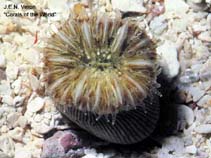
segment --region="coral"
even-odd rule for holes
[[[142,105],[144,99],[151,94],[158,73],[156,60],[155,45],[147,35],[144,30],[138,27],[135,22],[126,19],[122,19],[115,15],[112,17],[105,13],[101,13],[98,11],[87,11],[81,5],[76,5],[76,10],[64,24],[59,28],[53,26],[52,29],[54,33],[48,41],[44,55],[45,70],[47,79],[47,92],[56,101],[57,105],[66,105],[69,107],[73,107],[82,111],[90,111],[99,114],[104,114],[117,113],[123,110],[130,110],[138,105]],[[78,12],[77,8],[80,8]]]

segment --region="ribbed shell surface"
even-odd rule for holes
[[[108,122],[108,118],[105,117],[107,116],[101,116],[99,119],[99,115],[89,112],[85,113],[76,109],[68,107],[69,108],[64,110],[66,111],[60,109],[61,112],[65,115],[73,122],[77,124],[78,126],[87,131],[95,136],[105,140],[109,142],[120,144],[131,144],[136,143],[141,141],[147,137],[152,133],[156,126],[157,121],[159,117],[159,106],[158,99],[156,96],[151,102],[147,101],[144,106],[137,106],[137,108],[129,111],[125,111],[121,112],[116,115],[115,123],[113,125],[112,122]]]

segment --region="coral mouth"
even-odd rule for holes
[[[119,60],[121,59],[117,58],[118,59],[111,58],[111,53],[102,53],[98,52],[97,54],[96,52],[96,58],[93,60],[88,60],[90,61],[85,60],[84,63],[85,63],[85,67],[95,68],[96,70],[105,71],[107,69],[111,69],[109,70],[116,69],[117,69],[121,63]]]

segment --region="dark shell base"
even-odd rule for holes
[[[116,115],[115,122],[110,121],[109,117],[103,116],[99,117],[99,115],[88,112],[85,113],[74,108],[58,109],[71,121],[75,123],[80,127],[85,130],[97,137],[112,143],[121,144],[133,144],[141,141],[146,138],[152,133],[156,126],[159,116],[160,111],[158,97],[155,97],[151,103],[145,103],[145,106],[137,106],[137,108],[129,111],[125,111],[121,112]]]

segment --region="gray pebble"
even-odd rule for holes
[[[207,134],[211,133],[211,124],[203,124],[205,125],[200,125],[197,127],[195,129],[196,132],[202,134]]]

